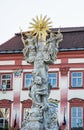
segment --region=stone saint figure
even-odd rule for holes
[[[33,38],[35,37],[33,37],[29,34],[28,33],[26,41],[25,39],[24,41],[23,34],[21,38],[24,45],[23,53],[26,61],[30,63],[34,63],[34,61],[36,54],[36,48],[35,44],[36,40]]]

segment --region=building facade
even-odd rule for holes
[[[84,27],[76,27],[74,28],[62,28],[61,31],[63,35],[63,40],[60,44],[59,47],[59,51],[57,55],[57,59],[54,64],[55,65],[49,65],[49,82],[50,82],[52,86],[51,91],[49,98],[50,103],[52,104],[52,101],[56,109],[58,117],[58,121],[60,126],[60,130],[64,130],[66,126],[68,130],[73,130],[77,129],[84,130]],[[32,105],[32,101],[28,94],[28,88],[31,83],[33,66],[30,64],[26,63],[22,52],[23,48],[23,44],[22,43],[20,34],[18,33],[12,38],[0,46],[0,128],[8,127],[12,126],[14,127],[21,128],[22,122],[24,119],[25,112],[26,112],[30,109]],[[57,29],[52,29],[53,33],[57,31]]]

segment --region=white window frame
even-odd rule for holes
[[[53,72],[52,73],[48,73],[48,80],[52,87],[53,88],[57,88],[57,73]],[[53,75],[54,73],[55,77],[51,76],[53,77],[49,77],[49,75]],[[54,81],[55,79],[55,84],[53,86]]]
[[[2,86],[6,85],[6,88],[6,89],[10,89],[11,87],[11,83],[12,81],[11,82],[12,78],[12,75],[10,74],[4,73],[6,74],[1,74],[1,84]],[[10,78],[3,78],[3,75],[10,75]],[[10,81],[10,84],[9,85],[10,87],[8,87],[7,88],[8,84],[7,86],[8,81]],[[4,83],[2,82],[5,81]]]
[[[6,125],[6,122],[5,121],[7,120],[8,121],[8,127],[9,127],[9,118],[10,118],[10,108],[0,108],[0,111],[2,109],[3,110],[3,113],[4,115],[3,115],[4,117],[0,117],[0,120],[3,120],[3,123],[0,123],[1,124],[0,126],[0,128],[5,128]],[[6,117],[6,109],[9,109],[9,117],[8,116]],[[2,125],[2,127],[1,126]],[[8,118],[8,119],[7,119]]]
[[[30,73],[25,73],[24,78],[24,88],[28,88],[31,84],[32,80],[32,74]],[[26,84],[27,79],[28,80],[30,81],[28,81],[29,83],[30,84]],[[28,77],[26,77],[26,75],[30,75],[29,79]]]
[[[83,87],[83,72],[76,72],[71,72],[71,87],[74,88],[79,88]],[[82,75],[80,76],[73,76],[73,74],[77,74],[78,75],[80,73]],[[79,86],[79,79],[81,79],[81,84]],[[74,85],[74,80],[73,82],[74,78],[76,82],[76,85]]]
[[[71,128],[78,127],[76,128],[80,127],[83,127],[83,113],[83,107],[79,107],[80,106],[76,107],[72,107],[71,110]],[[81,114],[82,116],[79,117],[79,113],[78,109],[80,108],[82,111],[81,110],[82,113]],[[75,115],[74,117],[73,113],[73,109],[73,108],[77,110],[75,112],[77,113],[74,113]],[[76,121],[76,124],[73,126],[72,122],[73,124],[73,121]],[[80,122],[78,121],[81,120]]]

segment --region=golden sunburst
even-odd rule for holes
[[[31,33],[32,31],[32,35],[34,35],[38,37],[39,38],[41,38],[42,37],[45,41],[48,31],[50,31],[51,26],[52,27],[51,25],[52,21],[51,23],[50,18],[47,18],[47,15],[43,17],[42,16],[41,14],[40,17],[36,16],[36,18],[33,18],[31,23],[29,24],[32,25],[28,28],[32,29]]]

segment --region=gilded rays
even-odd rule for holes
[[[39,18],[37,15],[35,19],[34,17],[32,20],[32,22],[30,22],[30,26],[31,25],[29,28],[33,30],[31,30],[32,34],[33,35],[34,35],[38,37],[40,40],[41,36],[45,41],[48,31],[49,33],[51,26],[52,28],[51,23],[53,23],[49,20],[51,19],[46,17],[48,16],[41,17],[43,16],[41,14]]]

